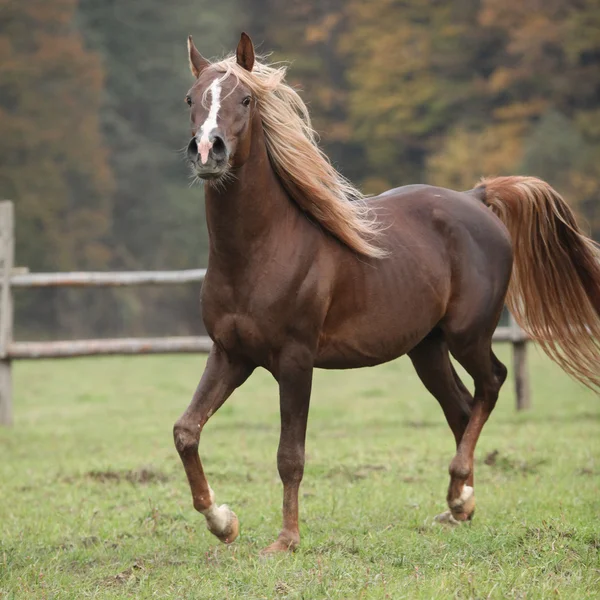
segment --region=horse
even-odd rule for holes
[[[258,366],[267,369],[279,384],[281,427],[276,463],[283,486],[283,525],[277,539],[262,552],[292,551],[299,545],[298,496],[305,463],[305,442],[313,369],[345,369],[372,366],[408,355],[425,387],[439,403],[456,441],[456,453],[450,463],[447,508],[437,519],[456,525],[471,520],[475,509],[473,455],[480,434],[493,409],[508,371],[492,351],[492,336],[506,301],[518,322],[552,359],[570,374],[595,390],[600,384],[598,369],[600,354],[600,251],[581,231],[569,206],[550,185],[534,177],[508,176],[484,179],[471,190],[462,192],[426,185],[407,185],[368,199],[335,169],[320,148],[305,103],[285,81],[286,68],[257,60],[251,38],[243,32],[235,54],[213,63],[203,57],[188,37],[189,63],[195,82],[187,94],[192,134],[186,152],[194,177],[204,182],[206,218],[210,245],[207,271],[201,293],[204,326],[214,343],[191,403],[173,427],[174,441],[188,479],[195,509],[205,516],[208,529],[222,542],[231,543],[239,534],[239,519],[227,505],[217,506],[198,453],[201,430],[209,419]],[[470,393],[453,368],[450,353],[474,381],[474,394]]]

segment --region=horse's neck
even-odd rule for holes
[[[258,248],[266,248],[276,233],[277,227],[289,220],[290,216],[298,212],[289,200],[278,178],[273,170],[268,157],[261,127],[257,127],[253,132],[250,156],[244,165],[234,170],[233,177],[223,185],[207,185],[205,194],[206,202],[206,212],[210,246],[210,260],[212,264],[218,263],[222,267],[240,268],[254,260],[261,260]]]

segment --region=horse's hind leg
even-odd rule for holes
[[[419,377],[427,389],[438,401],[445,415],[447,421],[453,433],[458,447],[470,418],[473,398],[456,373],[450,359],[448,347],[441,330],[434,330],[412,350],[408,354]]]
[[[470,419],[449,468],[450,482],[447,498],[449,508],[453,518],[458,521],[468,520],[472,517],[475,507],[472,482],[473,474],[474,451],[481,431],[495,406],[500,389],[506,377],[506,369],[493,353],[491,347],[492,330],[489,326],[483,329],[474,326],[471,330],[452,331],[451,327],[445,331],[451,353],[473,378],[475,386],[474,402]],[[492,320],[495,328],[497,320]]]
[[[458,449],[468,424],[472,410],[473,398],[460,379],[451,362],[448,347],[442,332],[438,330],[434,330],[408,354],[419,377],[427,389],[438,401],[444,412],[447,422],[453,432]],[[437,520],[442,522],[457,523],[450,510],[437,516]],[[473,468],[464,484],[473,489]]]

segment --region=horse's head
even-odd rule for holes
[[[250,149],[250,125],[256,104],[249,89],[240,78],[231,73],[217,69],[198,52],[190,35],[188,45],[190,67],[196,81],[186,96],[186,101],[190,107],[192,138],[187,147],[187,156],[190,161],[195,175],[203,179],[220,179],[230,168],[244,164],[248,157]],[[255,56],[252,42],[247,34],[242,33],[236,54],[237,65],[250,72],[254,65]]]

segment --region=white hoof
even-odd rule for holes
[[[206,520],[208,530],[225,543],[231,543],[236,539],[239,533],[239,522],[235,513],[226,505],[217,506],[214,501],[215,495],[211,487],[209,488],[211,501],[211,506],[202,512]]]
[[[208,529],[217,536],[221,535],[227,529],[231,522],[233,513],[229,507],[226,504],[219,506],[214,503],[202,513],[206,519]]]

